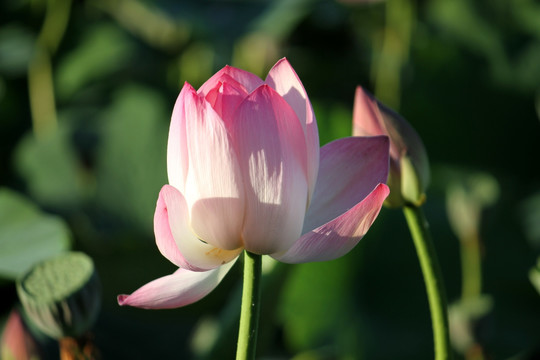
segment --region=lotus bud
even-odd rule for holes
[[[387,135],[390,139],[390,169],[388,183],[391,192],[384,204],[390,207],[401,207],[407,204],[418,206],[425,202],[425,193],[429,180],[429,166],[427,154],[421,139],[409,123],[398,114],[375,99],[372,95],[365,91],[361,87],[357,87],[355,98],[353,114],[353,136],[366,136]]]
[[[40,359],[41,357],[39,346],[37,342],[30,331],[26,326],[21,316],[17,310],[12,310],[9,316],[0,341],[0,359],[11,360],[27,360]]]
[[[351,137],[335,140],[319,149],[319,136],[313,108],[299,77],[286,59],[281,59],[272,68],[264,81],[250,72],[226,65],[196,90],[187,82],[181,90],[172,113],[167,150],[167,168],[169,184],[163,186],[158,197],[154,219],[156,244],[162,255],[178,267],[174,273],[151,281],[131,294],[118,296],[118,304],[154,309],[182,307],[199,300],[211,292],[220,282],[244,250],[259,255],[267,255],[286,264],[333,260],[346,254],[360,241],[375,220],[388,194],[389,141],[387,136]]]

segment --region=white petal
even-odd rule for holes
[[[307,152],[307,165],[309,189],[309,199],[311,199],[317,178],[319,163],[319,141],[317,124],[313,110],[307,94],[298,76],[290,64],[287,59],[283,58],[275,64],[269,73],[266,82],[280,94],[294,110],[302,126],[306,140]]]
[[[194,271],[198,271],[212,269],[220,266],[236,258],[242,250],[241,248],[233,250],[224,250],[203,242],[197,237],[191,229],[189,223],[189,215],[186,201],[179,191],[170,185],[165,185],[161,190],[154,219],[154,225],[157,245],[162,254],[178,266],[184,267]]]
[[[193,92],[186,99],[185,107],[186,117],[190,120],[186,123],[189,158],[189,169],[184,194],[190,210],[191,226],[200,239],[221,249],[230,250],[238,249],[242,246],[241,233],[244,216],[244,186],[236,155],[224,122],[204,98]]]
[[[214,270],[203,272],[194,272],[184,269],[179,269],[172,274],[152,281],[143,286],[130,295],[118,295],[118,303],[122,306],[126,305],[148,309],[165,309],[176,308],[188,305],[201,299],[207,295],[216,288],[223,278],[236,262],[231,262]]]
[[[186,96],[194,90],[188,83],[185,83],[176,101],[171,119],[169,131],[167,151],[167,168],[169,183],[178,189],[183,192],[187,175],[189,163],[187,146],[186,125],[186,120],[184,107]]]
[[[250,94],[239,106],[236,113],[232,131],[245,184],[246,204],[243,238],[246,250],[260,254],[267,254],[286,249],[299,237],[306,209],[308,189],[307,183],[306,154],[305,140],[301,126],[294,112],[281,96],[267,85],[263,85]]]

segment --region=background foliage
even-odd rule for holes
[[[172,107],[184,80],[196,87],[227,63],[263,76],[279,58],[286,56],[299,74],[316,110],[322,144],[350,134],[354,89],[360,84],[410,120],[425,142],[434,172],[425,210],[436,242],[452,310],[452,336],[460,359],[534,359],[540,352],[540,297],[528,277],[540,252],[540,123],[540,2],[533,0],[395,0],[381,1],[281,0],[148,1],[136,0],[3,0],[0,5],[0,307],[0,315],[5,317],[17,302],[13,280],[27,264],[9,265],[15,255],[32,262],[69,246],[86,252],[94,258],[103,283],[103,307],[93,333],[104,358],[233,358],[238,319],[241,270],[237,265],[216,291],[198,303],[178,310],[154,311],[118,307],[115,295],[131,292],[148,281],[171,272],[175,267],[160,255],[153,241],[152,218],[159,188],[166,182],[166,138]],[[292,266],[268,263],[265,274],[262,327],[258,352],[261,358],[326,359],[429,359],[432,355],[432,339],[427,301],[417,258],[403,218],[398,210],[383,209],[373,228],[352,253],[336,261]]]

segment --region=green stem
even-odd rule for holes
[[[447,306],[442,275],[433,243],[428,230],[428,225],[421,208],[411,205],[405,205],[403,209],[416,249],[424,279],[429,302],[433,330],[435,358],[437,360],[447,360],[452,358],[452,355],[449,340],[449,334]]]
[[[31,111],[34,135],[39,139],[43,139],[56,130],[57,126],[57,121],[52,70],[51,61],[51,57],[47,49],[42,46],[38,43],[35,48],[35,52],[29,64],[28,73],[28,83],[30,106]]]
[[[413,2],[410,0],[387,0],[385,4],[385,25],[382,38],[382,41],[374,55],[377,57],[373,63],[375,64],[372,70],[375,82],[375,96],[387,105],[394,109],[399,109],[400,104],[401,82],[401,72],[409,57],[411,36],[415,22],[415,11]]]
[[[44,22],[41,30],[36,42],[34,53],[29,64],[28,73],[28,81],[30,108],[32,117],[33,131],[36,137],[42,139],[57,129],[57,119],[53,78],[53,72],[51,62],[52,57],[56,51],[65,33],[69,20],[71,5],[71,0],[48,0]]]
[[[480,240],[477,235],[473,235],[461,240],[462,281],[462,300],[471,299],[475,299],[481,296],[482,280],[481,259]]]
[[[262,256],[245,251],[244,254],[244,264],[243,287],[239,333],[236,359],[241,360],[254,359],[255,355],[258,327],[260,309],[261,291],[261,283],[260,285],[262,262]]]

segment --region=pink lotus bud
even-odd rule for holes
[[[10,314],[3,332],[0,343],[0,358],[7,360],[26,360],[39,359],[41,358],[37,342],[36,341],[24,323],[22,318],[17,310],[12,310]]]
[[[386,199],[385,204],[391,207],[400,207],[406,204],[421,205],[425,200],[425,193],[429,180],[429,165],[426,151],[419,136],[409,123],[398,114],[381,103],[360,87],[356,88],[353,116],[353,136],[364,136],[387,135],[390,139],[390,172],[388,182],[391,191],[390,196]]]
[[[312,107],[302,83],[287,60],[282,58],[270,71],[265,81],[248,72],[227,65],[197,90],[185,83],[174,108],[170,128],[167,153],[169,183],[160,192],[154,219],[154,227],[157,245],[162,254],[180,268],[174,274],[154,280],[128,296],[122,295],[118,297],[119,304],[148,308],[167,308],[183,306],[198,300],[215,288],[243,250],[258,254],[267,254],[280,261],[294,263],[335,259],[349,252],[365,234],[377,216],[388,191],[386,184],[388,172],[388,138],[384,136],[365,138],[353,137],[337,140],[319,149],[318,129]]]

